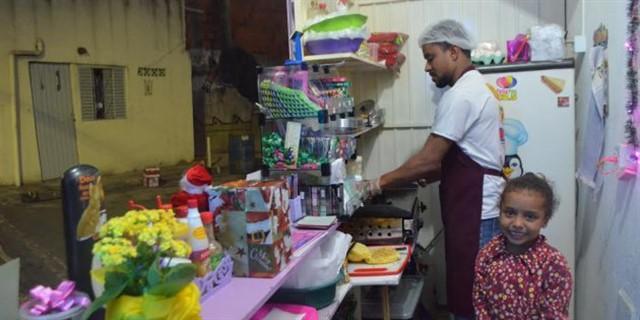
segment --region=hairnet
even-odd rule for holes
[[[443,20],[435,24],[428,27],[423,31],[418,40],[419,45],[421,46],[432,43],[447,43],[458,47],[464,50],[472,50],[476,47],[475,42],[469,31],[461,24],[455,20],[447,19],[448,20]]]

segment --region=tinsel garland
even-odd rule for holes
[[[626,140],[629,145],[633,145],[636,150],[638,150],[639,144],[637,133],[637,129],[634,122],[635,113],[638,106],[638,63],[637,59],[638,53],[638,28],[640,24],[640,19],[638,10],[639,0],[630,0],[627,9],[627,15],[629,19],[627,31],[628,33],[628,38],[625,44],[627,51],[627,88],[629,92],[628,100],[626,106],[628,118],[625,125]]]

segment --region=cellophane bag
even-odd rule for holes
[[[519,34],[512,40],[507,40],[507,62],[511,63],[514,62],[526,62],[530,61],[530,46],[528,42],[528,36],[524,34]]]
[[[531,34],[529,42],[531,47],[531,60],[534,61],[555,60],[564,58],[564,30],[558,24],[547,24],[549,25],[535,26],[531,27],[530,34]]]

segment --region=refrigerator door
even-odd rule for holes
[[[506,73],[485,74],[489,87],[499,99],[499,103],[503,108],[506,158],[504,170],[511,178],[519,176],[526,172],[541,173],[551,181],[560,203],[552,218],[542,233],[547,236],[550,243],[565,255],[573,271],[575,257],[574,246],[576,204],[575,199],[576,192],[575,181],[575,131],[574,70],[570,68]]]

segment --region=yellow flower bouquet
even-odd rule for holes
[[[187,233],[187,227],[176,220],[172,211],[166,210],[142,210],[128,212],[123,216],[110,219],[99,231],[98,239],[93,248],[93,254],[98,257],[103,268],[92,271],[92,277],[101,279],[104,284],[104,291],[93,302],[83,315],[83,319],[87,319],[94,312],[106,304],[106,320],[170,319],[174,320],[199,319],[200,307],[199,303],[200,293],[196,285],[192,282],[196,274],[196,266],[186,260],[191,251],[190,245],[178,238]]]

